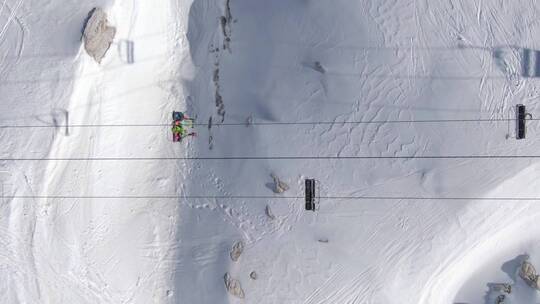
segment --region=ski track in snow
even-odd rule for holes
[[[22,4],[23,0],[18,1],[15,7],[12,8],[8,5],[7,0],[2,3],[0,10],[0,46],[2,46],[2,50],[0,52],[0,75],[5,75],[9,73],[11,67],[19,63],[24,48],[25,34],[25,29],[23,23],[16,13],[19,8]]]

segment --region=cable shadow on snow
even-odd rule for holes
[[[392,74],[370,73],[363,73],[332,71],[332,69],[328,69],[323,73],[331,76],[340,77],[386,79],[393,79],[397,80],[410,79],[440,80],[461,81],[486,79],[495,80],[506,80],[513,77],[520,76],[526,78],[536,78],[540,77],[540,50],[517,46],[518,45],[505,45],[488,47],[467,45],[459,45],[455,47],[403,47],[367,46],[351,47],[351,49],[357,50],[380,51],[408,51],[417,50],[439,53],[443,51],[452,52],[469,49],[483,51],[489,53],[498,69],[502,72],[502,75],[488,75],[484,74],[472,75],[449,75],[436,72],[432,74],[421,75],[417,74]],[[284,70],[303,73],[303,71],[290,66],[272,66],[271,68],[279,70]],[[305,67],[304,62],[300,66]],[[341,49],[339,46],[335,48]]]

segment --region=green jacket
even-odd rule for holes
[[[187,132],[186,131],[181,125],[174,125],[172,129],[173,133],[183,135]]]

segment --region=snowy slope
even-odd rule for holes
[[[1,125],[47,125],[51,128],[0,128],[0,180],[4,197],[0,209],[0,291],[7,303],[493,303],[487,284],[515,282],[511,303],[534,303],[540,300],[513,272],[525,252],[535,264],[540,263],[537,221],[540,211],[537,202],[480,200],[493,197],[539,197],[536,159],[327,159],[51,161],[12,161],[4,158],[166,157],[303,156],[360,156],[537,155],[536,121],[529,122],[527,140],[515,141],[512,121],[391,123],[396,120],[503,119],[513,117],[515,104],[523,102],[535,117],[539,88],[533,61],[526,61],[540,46],[535,40],[540,30],[537,17],[540,6],[533,1],[335,1],[273,0],[84,1],[53,0],[45,3],[20,0],[5,0],[0,7],[0,55]],[[94,6],[103,6],[118,32],[114,43],[101,65],[94,63],[81,47],[80,32],[86,13]],[[169,123],[171,110],[185,110],[203,124],[212,119],[212,127],[198,126],[197,137],[181,144],[172,144],[167,126],[63,127],[68,124],[108,125]],[[302,196],[306,176],[320,181],[322,196],[404,197],[400,199],[322,199],[319,212],[305,212],[303,200],[284,198]],[[237,299],[226,292],[223,279],[226,272],[241,283],[246,299]],[[122,40],[134,41],[135,64],[127,64],[122,56]],[[271,174],[276,174],[291,186],[284,194],[273,194]],[[277,125],[243,125],[249,118],[254,122],[337,122],[333,124]],[[185,196],[270,196],[266,199],[193,199]],[[236,241],[243,241],[246,249],[235,263],[228,254]],[[116,198],[112,196],[183,196],[179,199]],[[479,200],[422,200],[413,197],[467,197]],[[31,198],[48,195],[89,197],[85,198]],[[342,121],[379,121],[371,124],[343,124]],[[264,215],[268,205],[275,218]],[[258,274],[257,281],[250,278],[252,270]],[[219,126],[221,121],[240,125]]]
[[[222,50],[224,38],[218,22],[201,29],[200,21],[227,15],[224,3],[214,7],[213,1],[200,1],[193,4],[188,35],[197,76],[191,83],[191,105],[200,118],[217,117],[212,79],[217,64],[227,122],[243,122],[251,115],[257,122],[283,122],[509,118],[516,103],[524,102],[534,114],[536,91],[535,79],[521,77],[521,50],[517,46],[534,49],[533,38],[537,30],[534,2],[523,2],[518,5],[464,2],[392,1],[386,2],[244,1],[230,1],[232,19],[230,50]],[[219,274],[229,271],[245,285],[247,303],[423,303],[482,302],[488,281],[477,281],[467,290],[465,283],[479,271],[496,272],[504,260],[536,250],[533,231],[520,237],[539,211],[535,204],[506,202],[383,200],[377,201],[325,200],[317,214],[305,213],[302,201],[270,200],[200,202],[213,212],[195,211],[185,218],[197,218],[199,231],[208,233],[191,240],[213,254],[181,268],[187,272],[202,267],[201,280],[191,284],[221,283]],[[418,160],[335,160],[203,162],[193,175],[192,193],[211,193],[217,195],[273,195],[266,185],[273,171],[292,185],[292,196],[302,195],[303,177],[313,177],[322,182],[322,196],[503,197],[536,195],[534,184],[535,168],[530,160]],[[496,155],[535,154],[535,136],[520,142],[513,140],[513,127],[506,122],[383,124],[356,125],[219,127],[212,128],[213,150],[209,150],[207,138],[199,138],[196,156],[325,156]],[[240,263],[223,264],[232,236],[250,244]],[[205,293],[191,295],[189,285],[179,294],[190,295],[188,302],[212,303],[224,296]],[[263,215],[266,203],[276,210],[279,219],[271,222]],[[261,275],[259,281],[251,281],[247,275],[254,269]],[[517,238],[506,245],[508,232]],[[325,72],[317,71],[315,62],[320,62]],[[194,223],[190,222],[187,234],[192,235]],[[502,274],[485,280],[505,279]]]
[[[5,23],[14,34],[7,36],[2,47],[6,49],[4,61],[11,70],[2,75],[2,83],[9,98],[3,102],[3,124],[31,125],[100,124],[106,125],[167,122],[170,108],[181,103],[171,92],[173,71],[167,67],[176,61],[182,25],[171,3],[164,1],[159,5],[136,1],[96,2],[83,4],[58,1],[32,7],[30,3],[8,3],[4,9],[18,18],[21,28]],[[145,303],[165,301],[172,293],[171,273],[174,269],[167,259],[175,245],[173,238],[177,227],[172,218],[177,214],[175,202],[144,199],[16,199],[6,199],[3,207],[2,226],[3,252],[2,289],[10,303]],[[4,162],[6,196],[46,196],[50,195],[107,196],[172,193],[181,177],[176,174],[182,167],[162,167],[160,163],[76,162]],[[63,128],[7,129],[2,134],[3,141],[12,145],[2,150],[3,157],[34,157],[39,158],[140,155],[163,156],[174,152],[165,128],[71,128],[67,131]],[[117,31],[117,39],[100,67],[80,47],[80,34],[87,12],[95,5],[105,6]],[[127,65],[121,56],[121,40],[132,40],[136,48],[137,64]],[[21,39],[18,53],[8,50],[18,42],[16,38]]]

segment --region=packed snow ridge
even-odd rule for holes
[[[0,290],[3,303],[282,303],[315,304],[328,303],[495,304],[538,303],[540,255],[538,132],[540,38],[539,5],[533,0],[502,1],[358,0],[311,1],[301,0],[131,0],[45,1],[5,0],[0,3]],[[182,111],[195,119],[196,136],[172,142],[172,111]],[[316,211],[305,210],[305,179],[316,179],[317,203]],[[527,108],[525,139],[516,140],[516,107],[520,103]],[[437,156],[498,156],[505,158],[436,158]]]

